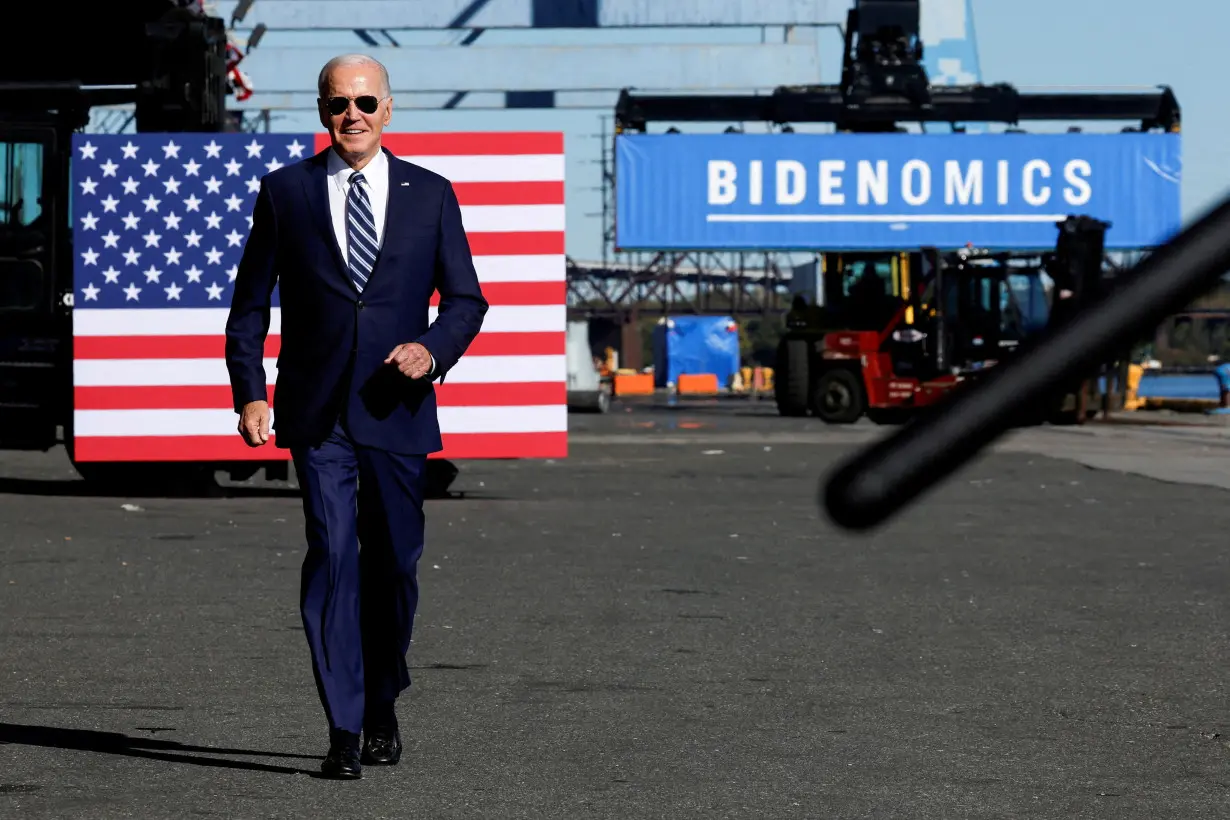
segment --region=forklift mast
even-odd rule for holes
[[[1107,286],[1104,278],[1103,267],[1105,235],[1111,224],[1088,216],[1069,217],[1059,225],[1060,230],[1055,252],[1047,259],[1047,272],[1055,284],[1055,298],[1052,305],[1050,325],[1054,326],[1066,322],[1089,304],[1107,295]]]

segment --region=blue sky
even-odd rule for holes
[[[1230,111],[1222,86],[1221,73],[1213,70],[1226,31],[1230,31],[1230,6],[1210,0],[1032,0],[973,0],[978,50],[984,82],[1009,82],[1025,91],[1034,86],[1108,86],[1168,84],[1175,88],[1184,112],[1183,216],[1193,218],[1230,192]],[[397,107],[391,127],[397,130],[564,130],[567,135],[568,253],[578,259],[598,259],[601,251],[599,134],[611,108],[576,111],[528,110],[518,111],[413,109]],[[472,47],[507,44],[559,44],[662,41],[685,42],[759,42],[761,30],[729,29],[724,30],[592,31],[487,31]],[[352,32],[300,33],[269,32],[257,50],[268,51],[284,46],[323,45],[342,51],[369,50]],[[299,88],[310,93],[318,65],[283,63],[286,77],[252,77],[257,88]],[[822,82],[834,82],[839,68],[840,40],[833,30],[819,32]],[[272,127],[279,131],[316,131],[319,127],[312,112],[278,112]],[[456,43],[457,33],[398,36],[403,45]],[[619,62],[611,61],[611,86],[621,86]],[[258,0],[246,24],[260,21],[260,4]],[[1202,16],[1178,16],[1176,8],[1191,14],[1202,11]],[[711,130],[691,123],[687,130]],[[675,2],[703,2],[707,0],[671,0]]]
[[[1183,109],[1183,202],[1185,218],[1193,218],[1230,193],[1230,104],[1225,90],[1226,72],[1221,69],[1225,35],[1230,29],[1230,6],[1217,0],[1030,0],[1026,3],[1003,0],[974,0],[978,43],[984,82],[1009,82],[1020,87],[1043,85],[1171,85]]]

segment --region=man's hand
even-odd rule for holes
[[[264,444],[269,440],[270,412],[268,403],[262,399],[245,404],[242,411],[238,427],[238,431],[250,447],[256,447]]]
[[[401,373],[413,379],[418,379],[424,377],[430,372],[432,365],[432,358],[426,348],[418,343],[412,342],[398,345],[394,348],[385,360],[385,364],[395,364]]]

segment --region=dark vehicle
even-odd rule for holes
[[[136,128],[143,132],[219,132],[227,130],[227,46],[224,20],[163,0],[139,0],[122,4],[88,4],[74,10],[75,24],[91,34],[69,53],[34,53],[21,43],[0,59],[0,184],[0,448],[47,450],[64,440],[72,458],[73,388],[73,261],[70,176],[73,134],[88,125],[91,110],[97,106],[135,103]],[[88,463],[75,465],[86,478],[162,483],[170,479],[202,477],[203,472],[193,465]]]
[[[60,257],[70,253],[63,243],[63,231],[55,230],[56,221],[67,222],[56,209],[59,202],[52,191],[59,169],[55,167],[57,132],[34,123],[19,125],[0,120],[0,332],[0,447],[48,449],[57,442],[56,426],[69,395],[70,382],[62,378],[66,368],[71,367],[71,351],[65,341],[71,337],[70,320],[52,274]]]

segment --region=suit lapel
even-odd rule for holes
[[[342,258],[334,230],[329,203],[329,182],[327,161],[329,148],[325,148],[309,164],[309,177],[305,184],[307,197],[317,229],[318,234],[326,245],[335,264],[336,271],[350,288],[354,288],[347,271],[347,266]]]
[[[386,149],[382,148],[386,156],[388,171],[388,182],[385,215],[381,244],[367,287],[371,287],[380,274],[384,260],[397,250],[397,246],[404,238],[404,232],[396,230],[395,226],[406,224],[409,209],[413,204],[411,197],[411,187],[401,184],[408,181],[407,169],[404,163],[400,162]]]

